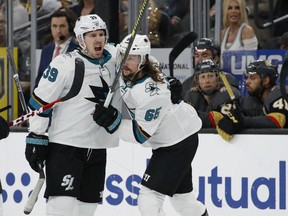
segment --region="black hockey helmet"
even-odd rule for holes
[[[219,70],[219,65],[212,60],[211,59],[207,59],[207,60],[200,61],[196,64],[195,69],[194,78],[197,85],[200,91],[207,95],[211,95],[215,92],[220,88],[220,81],[219,74],[220,68]],[[199,84],[199,75],[203,73],[208,73],[206,72],[211,72],[215,73],[216,77],[216,88],[211,89],[207,90],[202,89]]]
[[[218,56],[220,56],[221,52],[220,45],[217,43],[216,43],[214,39],[210,38],[201,38],[201,39],[197,41],[194,47],[194,53],[196,49],[197,50],[201,50],[210,49],[212,50],[213,57]]]
[[[195,69],[195,75],[206,72],[217,72],[218,74],[219,70],[219,65],[212,60],[211,59],[207,59],[207,60],[200,61],[196,64]]]
[[[246,70],[246,74],[251,73],[256,73],[260,75],[261,81],[265,76],[269,76],[270,78],[270,84],[275,85],[277,79],[279,75],[276,66],[271,63],[271,61],[265,60],[257,60],[253,62],[252,62],[248,65]]]

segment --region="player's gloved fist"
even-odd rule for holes
[[[49,140],[47,136],[43,135],[38,135],[32,132],[30,132],[26,138],[26,146],[25,153],[26,159],[29,163],[31,167],[34,171],[39,172],[40,168],[39,167],[39,163],[42,169],[43,166],[44,168],[44,161],[46,160],[48,151],[48,144]]]
[[[2,139],[6,138],[9,134],[9,128],[8,124],[5,119],[0,116],[0,139]]]
[[[232,109],[225,115],[224,115],[222,119],[220,119],[218,123],[216,128],[218,133],[224,140],[229,141],[232,139],[232,135],[234,134],[242,128],[244,122],[242,114],[237,110],[239,109]]]
[[[102,87],[92,86],[90,84],[90,87],[95,97],[93,98],[86,98],[86,99],[96,103],[100,103],[98,102],[105,100],[107,96],[109,91],[109,87],[105,80],[104,80],[102,76],[100,76],[101,84],[102,82]]]
[[[182,83],[176,78],[171,77],[167,77],[167,79],[170,85],[171,96],[171,100],[173,104],[177,104],[181,102],[183,100],[182,95]]]
[[[110,104],[108,108],[104,107],[104,102],[99,101],[101,102],[95,105],[95,110],[93,116],[94,121],[100,126],[104,127],[107,132],[111,134],[115,132],[119,126],[121,122],[122,118],[122,114],[115,108],[111,105]]]

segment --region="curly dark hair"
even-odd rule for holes
[[[133,85],[137,82],[136,81],[142,78],[146,75],[147,75],[153,79],[156,82],[164,83],[164,76],[162,76],[162,73],[160,69],[156,63],[149,60],[147,56],[147,60],[146,63],[145,63],[140,71],[132,77],[131,82],[132,86]]]

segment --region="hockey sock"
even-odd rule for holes
[[[71,216],[73,211],[73,209],[76,203],[76,198],[67,196],[52,196],[50,197],[49,198],[46,207],[46,215],[49,216]]]
[[[181,216],[192,216],[190,215],[197,216],[202,216],[203,214],[206,210],[205,206],[195,198],[195,196],[191,191],[190,193],[180,194],[176,194],[171,197],[170,200],[173,207]]]
[[[165,215],[163,211],[162,212],[162,207],[165,197],[166,196],[162,194],[148,188],[144,186],[142,186],[139,194],[138,201],[138,207],[141,213],[141,216],[161,216]]]

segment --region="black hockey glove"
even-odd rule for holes
[[[171,77],[167,77],[167,79],[170,85],[171,96],[171,100],[173,104],[177,104],[181,102],[183,100],[182,95],[182,83],[176,78]]]
[[[30,132],[26,138],[26,146],[25,153],[26,159],[29,163],[31,167],[34,171],[39,172],[40,170],[39,165],[39,163],[43,169],[44,165],[44,161],[46,160],[48,151],[48,143],[49,141],[47,136],[43,135],[38,135],[32,132]]]
[[[9,134],[9,128],[8,124],[4,118],[0,116],[0,139],[2,139],[6,138]]]
[[[218,133],[224,140],[229,141],[232,139],[232,135],[234,134],[241,129],[242,129],[244,121],[242,115],[238,109],[232,109],[224,115],[223,114],[223,118],[220,119],[216,127]]]
[[[109,87],[105,80],[104,80],[101,75],[100,78],[102,84],[102,87],[92,86],[90,84],[90,87],[95,97],[93,98],[86,98],[86,99],[96,103],[99,103],[101,101],[105,101],[105,100],[107,96],[109,91]]]
[[[122,114],[115,108],[111,105],[110,104],[108,108],[104,107],[104,102],[100,102],[100,103],[95,105],[95,110],[93,116],[94,121],[100,126],[104,127],[107,132],[111,134],[115,132],[119,126],[121,122],[122,118]]]

